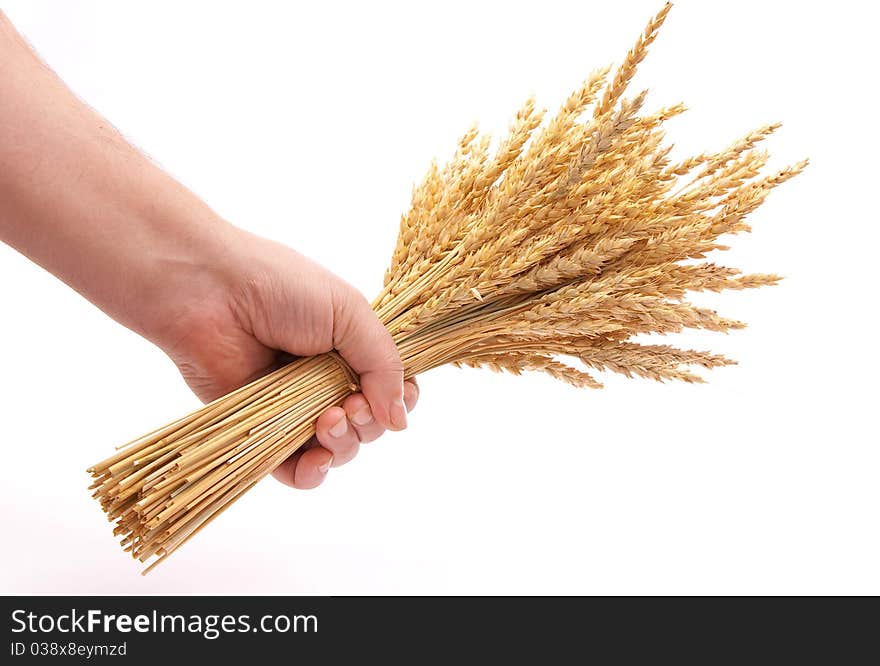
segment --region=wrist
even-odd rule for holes
[[[201,210],[178,211],[169,216],[161,215],[146,223],[152,230],[156,242],[146,249],[140,271],[132,279],[130,304],[117,320],[167,351],[173,348],[188,335],[194,325],[210,319],[212,314],[227,306],[237,270],[236,258],[242,232],[199,202]]]

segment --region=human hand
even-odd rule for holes
[[[288,355],[313,355],[336,349],[360,377],[362,391],[319,416],[316,437],[277,469],[274,476],[291,486],[310,489],[321,483],[330,465],[340,466],[355,456],[360,443],[371,441],[388,429],[400,430],[406,426],[406,411],[414,406],[419,392],[414,382],[405,382],[395,344],[362,296],[344,281],[290,249],[232,227],[193,194],[128,143],[111,125],[79,100],[32,51],[0,9],[0,194],[0,240],[13,246],[78,291],[114,319],[160,346],[174,361],[199,398],[210,401],[278,367]]]
[[[316,436],[276,469],[273,476],[288,485],[303,489],[314,488],[323,481],[330,467],[342,465],[354,458],[361,443],[373,441],[387,429],[400,430],[406,427],[406,412],[414,408],[419,394],[415,381],[403,382],[402,366],[394,342],[363,296],[340,278],[290,248],[230,227],[225,244],[232,251],[185,281],[190,287],[175,286],[174,323],[165,323],[146,333],[171,357],[194,392],[207,403],[279,367],[293,356],[315,355],[335,349],[359,375],[362,392],[349,396],[340,407],[331,407],[317,419]]]

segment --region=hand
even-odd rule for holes
[[[235,248],[230,255],[207,271],[213,278],[186,281],[199,287],[181,295],[175,324],[164,327],[155,341],[169,354],[194,392],[207,403],[271,371],[294,356],[308,356],[336,349],[359,375],[363,392],[350,395],[341,406],[327,409],[316,422],[316,436],[276,469],[273,476],[286,484],[303,489],[314,488],[323,481],[330,467],[342,465],[354,458],[361,443],[373,441],[387,429],[398,430],[406,428],[406,412],[414,408],[419,394],[415,381],[403,382],[402,366],[393,340],[360,293],[340,278],[287,247],[232,228],[226,246]]]
[[[398,430],[406,427],[406,410],[414,406],[419,392],[414,382],[403,383],[401,363],[394,342],[361,295],[342,280],[289,249],[230,226],[197,197],[130,145],[111,125],[83,103],[45,66],[0,11],[0,206],[0,241],[6,242],[60,278],[116,320],[160,346],[173,359],[194,391],[204,400],[212,400],[276,368],[287,355],[313,355],[336,349],[359,375],[363,393],[350,396],[341,408],[329,408],[317,421],[317,436],[276,470],[275,476],[289,485],[310,489],[320,484],[330,466],[343,464],[355,456],[360,443],[375,439],[387,428]]]

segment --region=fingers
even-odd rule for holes
[[[386,429],[375,419],[370,404],[362,393],[357,393],[348,397],[341,406],[347,417],[349,428],[355,432],[360,443],[366,443],[374,441],[384,433]],[[411,411],[416,405],[418,398],[418,388],[414,380],[407,380],[404,384],[404,403],[407,412]],[[322,439],[319,431],[319,440],[326,447],[332,450],[331,443]],[[334,467],[344,464],[337,457],[334,463]]]
[[[331,407],[322,414],[316,423],[316,438],[283,462],[273,473],[274,477],[287,485],[300,489],[312,489],[323,482],[331,466],[337,467],[351,461],[357,454],[361,444],[373,441],[384,433],[386,429],[374,418],[371,406],[363,394],[357,393],[348,397],[341,407]],[[407,411],[412,411],[418,400],[419,390],[415,380],[407,380],[404,384],[404,403]]]
[[[417,404],[419,396],[419,388],[415,378],[404,381],[404,402],[408,413],[411,412]]]
[[[324,412],[316,422],[316,436],[319,443],[333,455],[333,466],[339,466],[348,462],[355,457],[359,449],[361,440],[358,433],[350,422],[345,409],[338,407],[332,407]]]
[[[331,452],[320,446],[312,446],[306,445],[286,460],[273,471],[273,476],[286,485],[300,489],[313,489],[322,483],[333,461],[333,456]]]
[[[363,394],[358,393],[348,397],[341,407],[329,408],[318,420],[316,427],[316,436],[318,443],[331,452],[334,456],[333,467],[338,467],[350,461],[357,455],[361,443],[374,441],[385,432],[385,428],[375,420],[369,404]]]
[[[403,382],[403,367],[394,341],[361,294],[342,282],[334,296],[334,326],[333,341],[334,347],[359,375],[362,391],[370,406],[374,418],[382,427],[394,430],[403,430],[407,424]]]

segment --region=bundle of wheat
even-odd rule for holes
[[[610,81],[607,68],[595,72],[564,102],[558,114],[546,123],[532,98],[518,111],[506,138],[490,153],[490,140],[473,129],[464,135],[451,162],[441,168],[433,165],[415,190],[410,211],[401,219],[399,239],[374,309],[397,343],[408,378],[448,362],[508,371],[539,370],[578,387],[600,387],[591,375],[560,360],[574,357],[590,368],[663,380],[701,381],[688,366],[711,368],[732,363],[720,355],[628,341],[637,334],[675,332],[687,327],[724,331],[744,325],[684,301],[687,291],[742,289],[774,284],[780,278],[767,274],[740,275],[738,270],[695,260],[723,247],[718,236],[750,230],[743,219],[760,205],[773,188],[802,171],[805,161],[766,176],[761,174],[768,155],[754,147],[778,127],[772,124],[751,132],[724,150],[673,162],[663,142],[662,122],[685,111],[682,104],[641,115],[645,92],[626,99],[622,96],[669,10],[668,4],[651,22]],[[339,356],[332,353],[298,360],[126,446],[118,454],[90,468],[95,492],[126,549],[142,562],[157,555],[150,568],[168,556],[313,436],[316,416],[357,389],[358,378]]]

